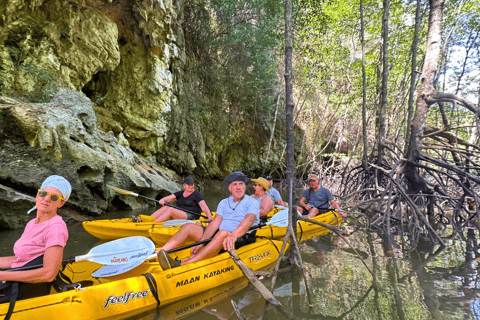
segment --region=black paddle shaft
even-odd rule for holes
[[[172,205],[167,203],[166,205],[165,203],[165,205],[182,211],[193,214],[194,215],[206,218],[208,219],[209,218],[205,216],[205,215],[191,211],[187,209],[181,208],[177,206]]]
[[[191,211],[187,209],[182,208],[166,203],[165,205],[182,211],[193,214],[194,215],[206,218],[209,219],[205,215]],[[153,201],[158,202],[158,200],[151,198],[138,194],[138,198],[139,197],[149,200]]]
[[[38,269],[43,267],[43,262],[42,264],[30,265],[26,265],[19,267],[9,269],[1,270],[4,271],[10,272],[13,271],[22,271],[29,270]],[[73,256],[74,257],[67,258],[62,261],[62,265],[75,262],[75,257]]]

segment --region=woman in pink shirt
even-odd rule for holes
[[[14,256],[0,257],[0,270],[20,267],[35,259],[42,264],[41,258],[43,255],[43,266],[32,270],[5,272],[7,271],[0,271],[0,284],[6,281],[30,283],[40,283],[53,281],[59,271],[63,258],[63,251],[68,238],[68,231],[65,223],[61,217],[57,215],[57,210],[65,204],[71,193],[71,185],[66,179],[60,176],[53,175],[47,178],[43,183],[38,191],[36,198],[36,204],[37,214],[36,218],[28,222],[21,237],[14,245]]]

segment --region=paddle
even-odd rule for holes
[[[126,272],[140,265],[141,262],[136,261],[136,263],[132,262],[131,264],[115,265],[108,265],[100,268],[93,273],[92,272],[92,276],[97,277],[106,277],[118,275]],[[281,210],[273,216],[269,222],[262,224],[260,224],[250,227],[248,231],[253,230],[269,225],[273,225],[279,227],[288,227],[288,210]],[[173,249],[167,251],[167,253],[172,253],[186,249],[194,247],[198,245],[210,242],[214,237],[206,239],[187,245],[183,246]],[[148,260],[156,258],[157,256],[156,254],[152,254],[143,260]]]
[[[124,264],[131,264],[138,261],[143,262],[151,253],[155,251],[155,245],[151,240],[145,237],[137,236],[133,237],[122,238],[102,244],[91,249],[87,254],[64,259],[62,262],[63,264],[87,260],[101,264],[118,266]],[[43,267],[43,264],[25,267],[21,267],[4,270],[5,271],[18,271],[34,269]]]
[[[198,223],[197,222],[196,220],[191,220],[179,219],[177,220],[170,220],[166,221],[163,223],[163,227],[167,227],[178,226],[191,223],[192,224]]]
[[[126,272],[133,269],[143,263],[146,260],[141,260],[130,263],[121,265],[106,265],[98,269],[92,273],[92,277],[98,278],[105,277],[109,277],[125,273]]]
[[[158,203],[158,200],[151,198],[126,190],[122,189],[109,185],[106,186],[115,192],[126,195],[129,195],[142,198],[149,200],[154,201]],[[189,213],[209,219],[205,215],[191,211],[187,209],[185,209],[169,204],[164,204],[167,206]]]
[[[176,219],[174,220],[170,220],[166,221],[163,223],[163,227],[167,227],[178,226],[186,224],[195,224],[199,221],[197,220],[190,220],[180,219]],[[212,221],[200,221],[203,223],[209,223]]]
[[[190,213],[197,216],[203,217],[207,219],[208,219],[208,217],[202,214],[191,211],[187,209],[181,208],[177,206],[170,204],[166,203],[165,205],[176,209],[179,210],[189,213]]]

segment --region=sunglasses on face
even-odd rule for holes
[[[49,193],[43,190],[39,189],[38,191],[38,195],[42,198],[47,197],[45,196],[50,195],[52,201],[56,201],[60,199],[60,200],[64,200],[65,199],[61,196],[55,194]]]

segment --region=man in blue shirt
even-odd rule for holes
[[[304,191],[301,198],[299,202],[300,206],[297,207],[297,211],[303,215],[307,215],[307,218],[311,218],[314,217],[320,213],[324,213],[329,211],[329,205],[336,209],[341,217],[346,217],[346,214],[340,211],[341,210],[338,204],[334,199],[330,191],[326,188],[320,187],[319,180],[318,176],[314,174],[310,174],[308,177],[308,181],[310,188]]]
[[[222,248],[228,251],[234,249],[236,243],[241,246],[247,242],[249,237],[246,233],[254,223],[259,221],[259,212],[260,210],[258,201],[245,194],[246,190],[246,185],[250,180],[241,172],[233,172],[226,177],[224,181],[227,185],[231,196],[221,201],[218,205],[215,218],[210,222],[206,228],[196,224],[185,224],[162,248],[158,253],[159,262],[163,270],[185,264],[196,262],[217,255]],[[206,246],[199,245],[192,248],[191,252],[191,256],[188,260],[181,262],[173,259],[168,255],[166,251],[179,247],[187,240],[200,241],[214,237]]]
[[[270,186],[269,191],[265,193],[274,200],[274,204],[278,204],[277,203],[282,206],[285,206],[285,203],[282,201],[281,196],[278,190],[273,187],[273,180],[271,176],[267,176],[265,179],[267,180]]]

